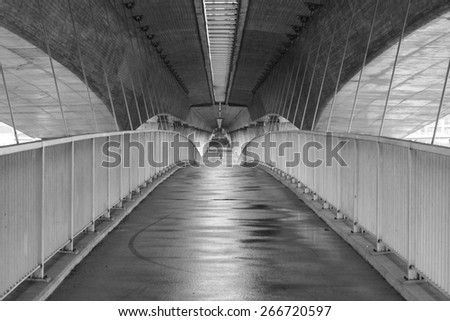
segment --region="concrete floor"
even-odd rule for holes
[[[212,168],[201,167],[181,169],[143,201],[131,215],[126,219],[79,265],[50,298],[50,300],[401,300],[400,295],[348,245],[341,239],[302,202],[290,191],[262,170],[238,167],[228,168],[224,167]]]

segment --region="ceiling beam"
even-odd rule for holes
[[[247,15],[249,4],[249,0],[239,0],[239,11],[237,24],[237,28],[234,43],[233,58],[232,62],[228,82],[227,91],[225,104],[229,105],[229,100],[234,80],[236,70],[243,37],[244,31]]]
[[[215,104],[213,81],[211,63],[209,52],[208,36],[207,33],[205,15],[203,1],[201,0],[193,0],[194,5],[195,9],[201,46],[203,55],[205,70],[207,77],[208,84],[210,95],[211,100],[211,104]]]

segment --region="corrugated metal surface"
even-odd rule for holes
[[[43,213],[44,239],[44,258],[47,259],[53,255],[58,250],[65,245],[70,237],[69,225],[71,209],[71,166],[71,143],[61,144],[45,148],[45,195]],[[75,153],[75,159],[81,159],[76,155]],[[80,200],[80,204],[85,202]]]
[[[413,240],[415,245],[412,251],[416,267],[436,284],[446,291],[450,292],[449,270],[450,258],[449,244],[450,218],[449,210],[450,206],[450,158],[447,156],[417,151],[414,157],[412,207],[413,211],[412,216],[415,222],[416,233],[412,234],[418,239]]]
[[[39,265],[40,260],[38,248],[40,241],[41,186],[42,170],[42,150],[32,150],[13,154],[0,156],[0,273],[0,299],[9,290],[34,270]]]
[[[375,234],[376,228],[377,198],[377,166],[378,162],[377,155],[377,147],[375,142],[359,141],[358,144],[358,180],[357,209],[357,223],[367,231]]]
[[[120,201],[121,197],[120,198],[121,190],[120,192],[121,186],[121,165],[116,166],[109,166],[110,176],[110,184],[109,182],[110,190],[110,201],[109,208],[113,207],[116,204]],[[116,135],[110,137],[110,144],[120,146],[119,148],[111,148],[111,151],[120,155],[122,155],[122,150],[121,145],[119,145],[121,141],[121,136]],[[111,163],[114,159],[110,158],[109,160]]]
[[[341,212],[346,216],[352,220],[354,219],[354,207],[355,203],[356,187],[354,183],[355,168],[355,144],[354,140],[350,140],[343,148],[341,152],[342,157],[348,166],[341,167],[341,186],[340,190],[341,194]]]
[[[76,235],[83,230],[92,220],[92,205],[93,200],[92,198],[93,194],[92,177],[93,169],[92,140],[88,140],[78,141],[74,143],[74,152],[75,150],[74,159],[74,231]],[[53,203],[53,198],[48,201]]]
[[[121,182],[121,197],[122,199],[128,196],[131,192],[131,184],[130,186],[131,174],[130,168],[129,166],[125,166],[127,161],[125,158],[126,158],[126,154],[124,151],[122,154],[122,158],[123,160],[121,165],[122,169]],[[122,136],[123,142],[122,140],[123,151],[131,149],[130,148],[130,134],[125,134]]]
[[[94,211],[96,214],[96,218],[103,215],[109,208],[108,198],[110,193],[108,190],[109,183],[108,172],[108,167],[102,166],[102,162],[107,161],[107,156],[102,153],[102,148],[104,144],[107,144],[109,138],[103,137],[95,139],[95,177],[94,181],[95,199],[95,204]]]
[[[139,180],[140,182],[139,175],[139,159],[140,147],[136,147],[139,146],[138,133],[130,135],[131,148],[130,149],[130,182],[131,190],[133,190],[140,185]]]
[[[380,166],[380,205],[379,229],[378,238],[382,240],[390,248],[394,249],[402,258],[407,259],[408,255],[408,249],[406,241],[408,237],[408,212],[409,208],[408,189],[409,182],[408,175],[408,150],[407,148],[390,145],[386,145],[380,144],[380,155],[381,159]]]

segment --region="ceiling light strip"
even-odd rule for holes
[[[239,3],[235,0],[222,0],[218,1],[212,0],[203,0],[205,16],[207,27],[209,51],[212,73],[214,92],[216,102],[225,102],[227,86],[230,73],[234,43],[237,26]]]

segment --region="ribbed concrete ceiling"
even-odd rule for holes
[[[235,77],[232,88],[229,102],[230,104],[247,105],[252,97],[252,90],[266,67],[273,58],[278,55],[290,40],[287,35],[296,35],[292,27],[302,25],[298,19],[298,15],[310,16],[310,12],[304,0],[286,0],[282,1],[264,0],[259,0],[255,1],[250,1],[247,16],[239,58],[237,64]],[[314,3],[318,3],[321,1],[308,1]]]
[[[164,60],[168,61],[179,75],[189,92],[188,96],[191,105],[212,104],[213,102],[208,82],[208,76],[206,70],[202,42],[196,16],[196,9],[192,0],[164,0],[140,1],[136,1],[132,10],[133,15],[142,15],[142,20],[135,26],[149,26],[147,34],[154,36],[152,43],[164,58]]]

